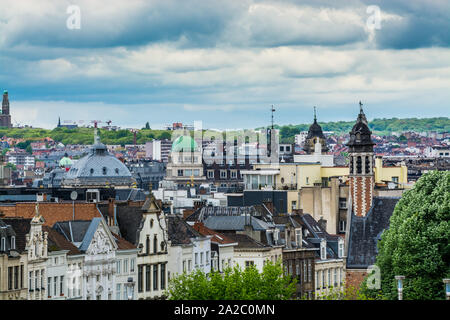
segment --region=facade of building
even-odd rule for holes
[[[28,257],[25,248],[24,241],[15,241],[21,237],[25,238],[25,234],[21,233],[19,229],[17,234],[9,222],[8,224],[8,219],[3,220],[0,216],[0,300],[22,300],[27,299],[27,259]]]
[[[168,164],[167,165],[166,176],[165,180],[174,182],[180,188],[193,187],[197,187],[206,182],[206,178],[204,174],[202,159],[202,149],[193,138],[188,135],[180,136],[173,142]]]

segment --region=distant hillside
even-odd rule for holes
[[[0,127],[0,137],[22,138],[28,141],[34,141],[49,137],[56,141],[65,144],[93,144],[93,128],[79,128],[73,129],[61,128],[57,128],[50,130],[38,128],[5,128]],[[420,132],[427,131],[450,132],[450,119],[446,117],[419,119],[415,118],[403,119],[391,118],[393,119],[375,119],[369,122],[369,126],[375,134],[386,135],[393,132],[406,131],[411,131]],[[102,142],[106,144],[117,144],[124,145],[133,143],[133,133],[128,130],[108,131],[99,129]],[[162,130],[142,129],[137,132],[136,139],[138,144],[142,144],[153,139],[171,139],[171,131]],[[293,142],[295,134],[308,130],[310,124],[301,124],[297,125],[289,125],[281,126],[275,125],[276,129],[280,129],[282,141],[287,142]],[[338,134],[349,132],[354,124],[354,121],[340,121],[336,122],[319,122],[324,131],[332,131]]]
[[[397,119],[399,118],[385,119],[375,119],[369,122],[369,126],[373,133],[379,135],[388,135],[394,132],[408,131],[421,132],[437,131],[438,132],[450,132],[450,118],[446,117],[437,117],[435,118],[427,118],[421,119],[415,118]],[[307,131],[310,125],[310,124],[289,125],[279,126],[277,125],[273,126],[280,130],[281,139],[285,142],[294,142],[294,136],[302,131]],[[319,122],[319,123],[324,131],[332,131],[337,134],[348,133],[354,125],[355,121],[339,121],[337,122]]]

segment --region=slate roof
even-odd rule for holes
[[[210,229],[215,230],[242,231],[245,229],[245,225],[251,225],[252,229],[256,231],[265,231],[276,226],[272,223],[268,223],[261,220],[257,218],[249,216],[209,216],[204,222],[205,226]]]
[[[352,268],[357,269],[365,268],[375,263],[376,256],[378,252],[377,245],[383,231],[389,227],[390,218],[397,203],[400,198],[396,197],[375,197],[371,208],[365,217],[361,217],[357,216],[352,213],[348,241],[347,268],[352,269]]]
[[[5,248],[4,252],[8,252],[11,248],[11,238],[12,236],[16,236],[16,234],[13,228],[9,225],[4,222],[0,219],[0,239],[5,238]],[[0,249],[1,250],[2,250],[1,246]]]
[[[238,243],[238,245],[234,248],[239,249],[262,249],[271,248],[271,246],[267,245],[264,244],[254,239],[247,235],[243,234],[231,234],[231,233],[226,235],[233,241]]]
[[[168,237],[172,245],[183,245],[190,244],[192,238],[203,237],[203,236],[186,222],[177,216],[173,215],[167,216],[168,228]]]
[[[118,246],[118,250],[123,250],[136,249],[137,247],[131,243],[126,240],[115,233],[112,232],[112,234]]]
[[[142,221],[143,217],[143,211],[141,207],[127,206],[116,206],[116,216],[121,236],[126,240],[131,243],[137,246],[139,241],[138,237],[138,233],[142,227],[141,226]]]
[[[69,250],[70,251],[66,254],[69,255],[76,255],[81,254],[81,253],[76,246],[75,246],[63,236],[55,230],[47,226],[43,226],[43,231],[48,233],[48,250],[51,251]]]
[[[11,226],[15,233],[16,239],[15,238],[16,246],[16,250],[20,253],[24,251],[25,251],[26,245],[26,235],[30,232],[31,224],[31,220],[33,219],[23,218],[11,218],[3,217],[2,219],[5,224]]]
[[[53,229],[60,233],[62,235],[69,241],[75,243],[79,243],[83,242],[83,240],[88,229],[92,222],[88,220],[76,220],[74,221],[64,221],[58,222],[54,224]]]

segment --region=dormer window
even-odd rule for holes
[[[15,244],[15,236],[12,236],[11,239],[11,250],[15,250],[16,249]]]
[[[118,176],[119,172],[119,169],[117,168],[115,168],[115,172]]]
[[[322,239],[320,243],[320,256],[321,260],[325,260],[327,258],[326,251],[326,240],[324,239]]]
[[[94,171],[94,170],[92,167],[90,170],[90,175],[93,175]]]
[[[342,239],[339,239],[338,244],[338,257],[341,258],[344,256],[344,243]]]
[[[297,228],[299,229],[295,229],[295,233],[296,245],[297,247],[301,247],[302,245],[302,232],[301,228]]]
[[[105,167],[102,168],[103,175],[106,175],[107,173],[107,168]]]

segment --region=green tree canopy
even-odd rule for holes
[[[381,289],[377,291],[365,289],[373,294],[379,294],[388,299],[397,299],[396,275],[402,275],[406,277],[403,287],[403,299],[445,299],[444,285],[442,279],[450,277],[450,171],[433,171],[422,176],[411,190],[404,193],[395,208],[390,220],[390,227],[382,235],[379,245],[379,252],[375,263],[381,269]]]
[[[291,299],[295,291],[296,279],[284,275],[282,266],[280,262],[275,263],[267,262],[263,268],[261,274],[253,265],[242,270],[238,267],[230,268],[226,268],[223,273],[215,271],[207,275],[199,268],[191,273],[184,273],[171,279],[166,294],[170,300],[278,300],[284,300]]]

